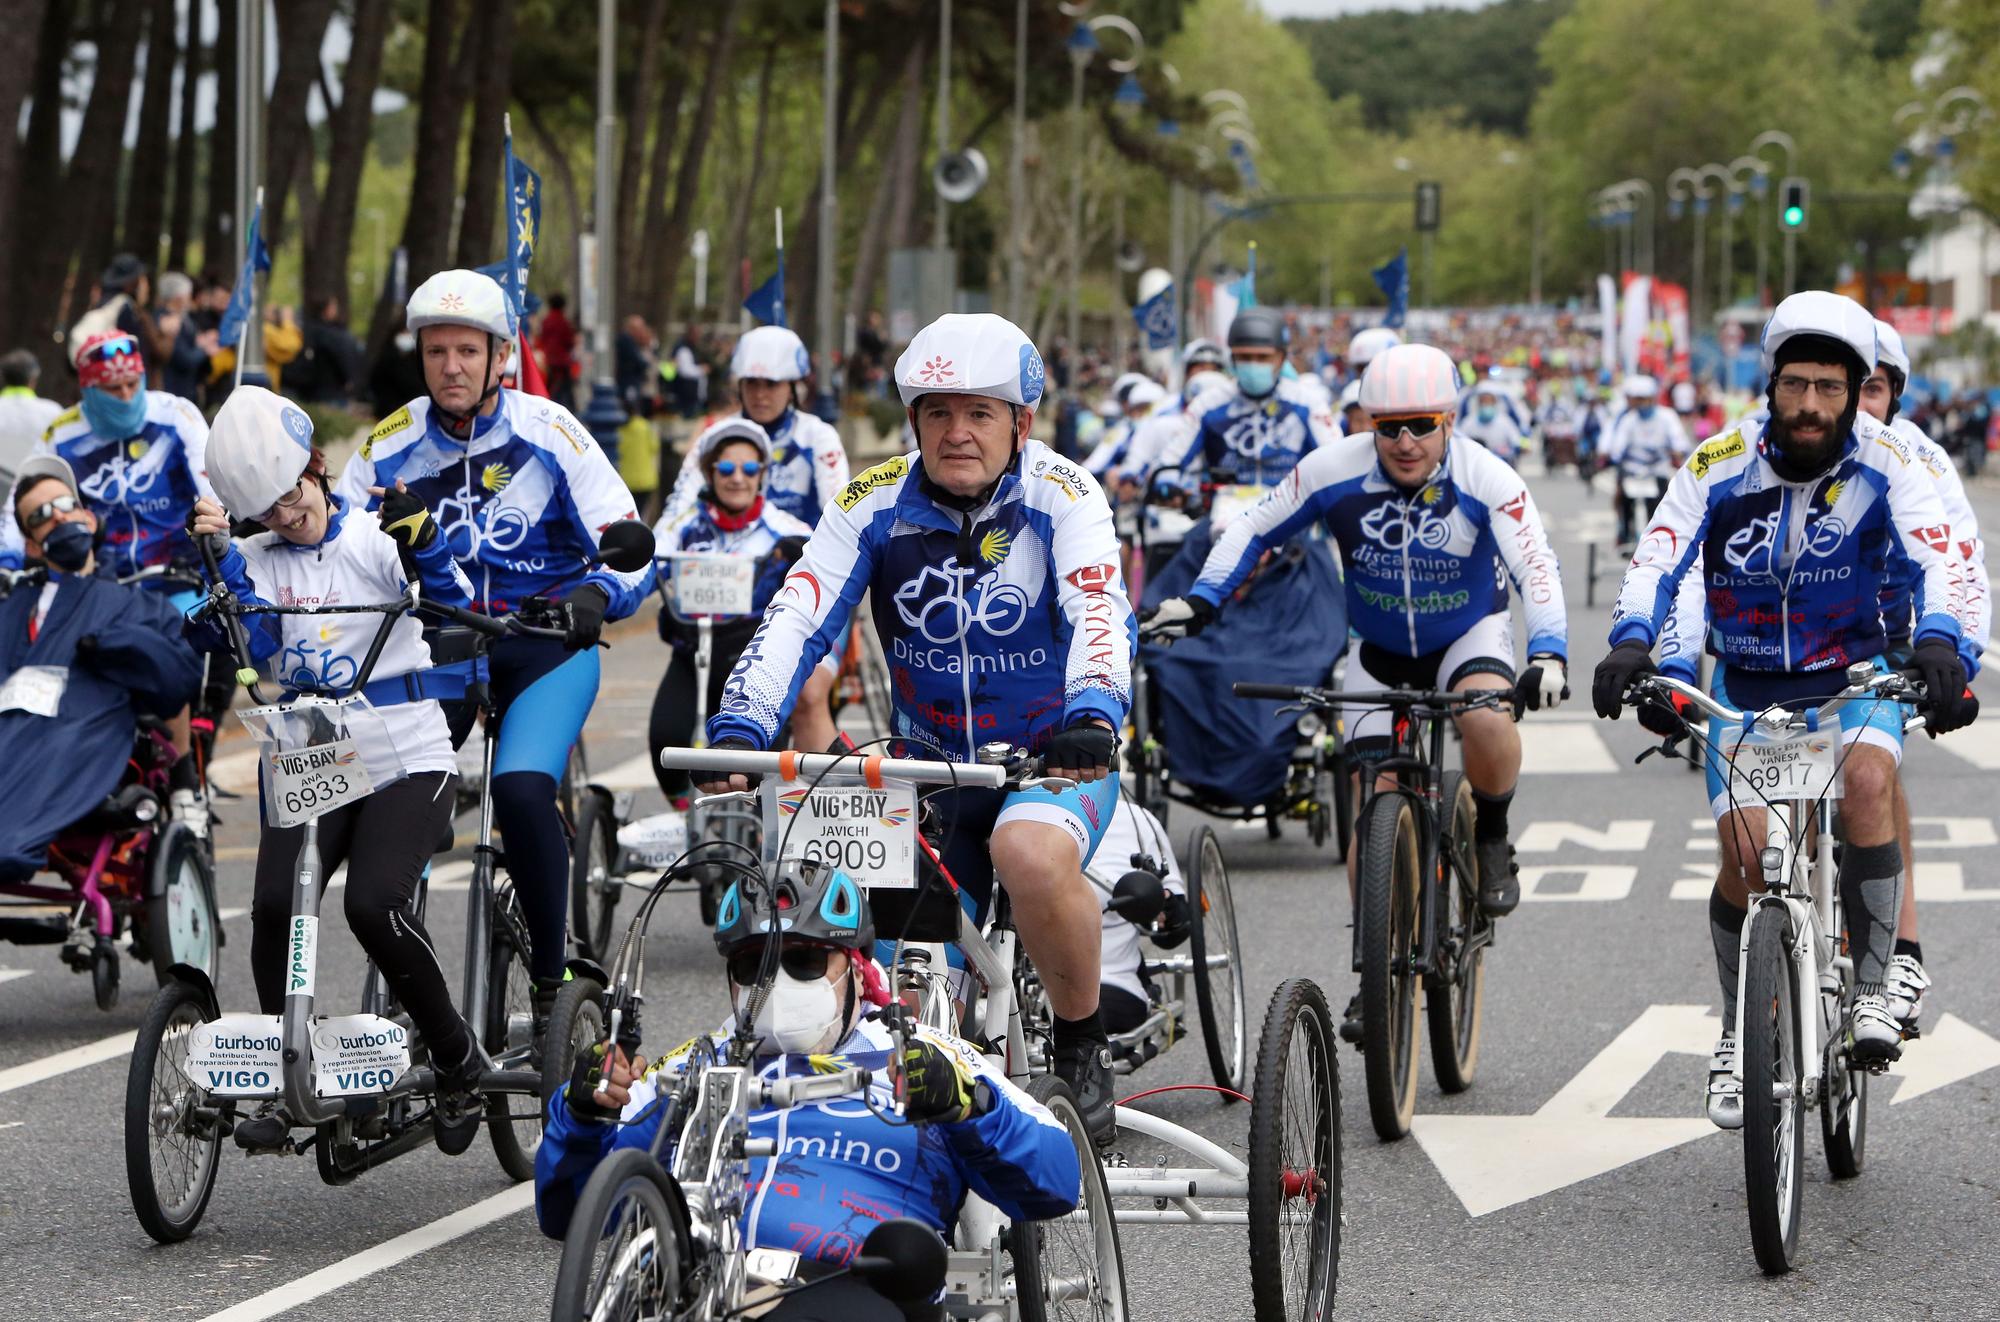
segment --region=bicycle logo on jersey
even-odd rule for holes
[[[468,492],[441,497],[433,506],[433,516],[445,534],[455,557],[462,559],[478,557],[484,549],[502,553],[519,548],[527,538],[531,525],[528,516],[518,508],[501,504],[488,505],[482,513],[475,498]]]
[[[915,578],[898,587],[893,598],[899,616],[905,624],[919,630],[928,642],[939,644],[961,641],[975,625],[992,637],[1005,637],[1017,631],[1028,618],[1029,595],[1018,585],[998,582],[992,575],[970,584],[965,581],[981,570],[953,563],[948,570],[926,564]]]
[[[1361,522],[1361,531],[1374,542],[1392,552],[1404,550],[1413,544],[1432,550],[1443,549],[1450,538],[1449,522],[1424,505],[1385,503],[1371,509]]]
[[[154,485],[162,470],[158,464],[139,464],[121,465],[108,460],[79,482],[79,492],[86,500],[108,504],[123,504],[130,495],[147,491]]]
[[[1775,559],[1779,513],[1775,511],[1756,518],[1729,537],[1724,549],[1725,560],[1739,572],[1775,578],[1777,570]],[[1832,555],[1846,538],[1849,530],[1844,521],[1828,516],[1807,523],[1803,531],[1800,555],[1822,558]]]
[[[278,670],[284,684],[295,690],[330,690],[340,688],[351,682],[357,673],[357,665],[351,657],[335,654],[331,648],[313,648],[300,641],[281,652]]]

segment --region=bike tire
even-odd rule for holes
[[[1232,894],[1218,839],[1211,827],[1196,826],[1188,836],[1186,887],[1192,922],[1189,944],[1198,1014],[1212,1076],[1218,1086],[1236,1093],[1242,1091],[1247,1040],[1245,977]],[[1211,967],[1211,959],[1226,959],[1220,968]]]
[[[1333,812],[1336,849],[1341,859],[1346,860],[1351,849],[1354,830],[1354,790],[1352,770],[1344,751],[1344,743],[1330,742],[1327,753],[1333,772]]]
[[[202,971],[214,986],[220,975],[221,926],[216,903],[212,864],[205,843],[185,828],[170,827],[164,835],[165,854],[158,874],[165,880],[160,892],[147,899],[144,916],[148,950],[158,984],[164,988],[173,977],[172,969],[177,962]]]
[[[1425,976],[1425,1008],[1432,1063],[1440,1089],[1449,1095],[1464,1091],[1472,1085],[1477,1067],[1482,1016],[1486,945],[1481,945],[1467,957],[1452,957],[1449,977],[1434,972]],[[1475,810],[1471,787],[1460,772],[1449,772],[1443,776],[1440,801],[1449,811],[1439,850],[1443,875],[1436,879],[1444,891],[1445,931],[1457,950],[1464,950],[1473,935],[1492,922],[1479,909],[1477,863],[1473,853]]]
[[[1790,1271],[1797,1247],[1803,1178],[1803,1076],[1797,1008],[1787,949],[1788,914],[1781,906],[1765,904],[1753,908],[1745,959],[1740,1056],[1743,1076],[1744,1154],[1747,1199],[1753,1251],[1760,1268],[1769,1276]]]
[[[487,1019],[481,1030],[484,1048],[500,1068],[538,1068],[532,1033],[533,1019],[532,984],[525,943],[516,935],[522,931],[518,902],[509,883],[498,888],[494,896],[492,933],[488,959]],[[487,1122],[496,1155],[504,1172],[516,1182],[532,1179],[542,1128],[541,1107],[527,1109],[520,1097],[505,1094],[488,1096]]]
[[[1396,1141],[1407,1134],[1413,1118],[1418,1067],[1416,1006],[1419,984],[1408,968],[1415,941],[1420,866],[1416,812],[1408,799],[1399,793],[1382,793],[1369,804],[1362,820],[1357,917],[1360,927],[1364,1074],[1371,1122],[1383,1141]]]
[[[551,1307],[551,1322],[575,1322],[588,1318],[671,1317],[684,1299],[687,1274],[693,1253],[684,1202],[678,1186],[647,1149],[623,1148],[611,1152],[593,1172],[575,1206],[564,1241]]]
[[[1013,1260],[1020,1322],[1055,1322],[1060,1319],[1088,1318],[1098,1322],[1123,1322],[1128,1316],[1124,1270],[1114,1211],[1103,1167],[1067,1085],[1052,1073],[1031,1078],[1026,1090],[1029,1096],[1049,1110],[1069,1133],[1082,1170],[1081,1207],[1088,1219],[1080,1221],[1065,1217],[1039,1222],[1016,1222],[1005,1233],[1006,1248]]]
[[[557,1091],[565,1087],[571,1078],[577,1054],[604,1039],[606,1029],[605,986],[591,977],[573,977],[562,984],[552,1005],[547,1026],[541,1066],[543,1114],[546,1122],[549,1103]]]
[[[173,977],[157,992],[135,1039],[128,1072],[124,1120],[124,1142],[128,1187],[136,1216],[149,1235],[162,1244],[184,1241],[198,1227],[212,1193],[219,1165],[221,1128],[210,1123],[202,1134],[195,1109],[201,1093],[186,1069],[189,1036],[195,1026],[211,1019],[206,996],[190,983]]]
[[[609,963],[617,907],[622,886],[613,873],[618,854],[614,808],[608,792],[596,787],[586,787],[581,793],[572,841],[569,886],[572,911],[571,930],[580,956],[603,966]]]
[[[1830,1174],[1836,1179],[1851,1179],[1861,1174],[1864,1165],[1868,1108],[1869,1075],[1867,1071],[1853,1068],[1841,1045],[1838,1019],[1823,1054],[1822,1087],[1826,1090],[1819,1110],[1825,1155]]]
[[[1320,1319],[1332,1314],[1337,1289],[1342,1199],[1339,1086],[1333,1021],[1323,992],[1311,979],[1292,979],[1280,985],[1274,994],[1260,1034],[1249,1128],[1247,1208],[1253,1311],[1256,1322]],[[1288,1141],[1303,1138],[1311,1150],[1288,1153]],[[1295,1214],[1304,1205],[1303,1225]]]

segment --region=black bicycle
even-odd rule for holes
[[[1480,910],[1472,791],[1462,772],[1445,769],[1445,743],[1454,715],[1480,708],[1512,709],[1513,690],[1457,692],[1404,689],[1357,692],[1245,682],[1232,685],[1236,696],[1286,700],[1334,718],[1339,707],[1384,707],[1392,713],[1395,742],[1388,757],[1368,763],[1373,783],[1364,784],[1357,824],[1359,847],[1355,872],[1353,968],[1360,975],[1361,1047],[1371,1121],[1384,1141],[1399,1139],[1408,1132],[1414,1112],[1418,1062],[1416,1014],[1421,984],[1437,1081],[1445,1093],[1461,1092],[1473,1083],[1479,1049],[1485,953],[1495,940],[1495,921]]]

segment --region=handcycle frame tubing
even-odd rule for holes
[[[781,759],[794,758],[794,782],[811,780],[823,774],[863,775],[874,755],[801,753],[792,754],[740,749],[665,748],[658,755],[661,768],[763,776],[781,776]],[[1008,769],[992,764],[885,758],[878,762],[880,776],[934,785],[1000,789],[1008,784]]]

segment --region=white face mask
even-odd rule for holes
[[[778,971],[752,1025],[764,1040],[787,1054],[821,1053],[832,1049],[844,1035],[845,1017],[835,986],[824,978],[800,980]],[[738,988],[739,1005],[750,989]]]

